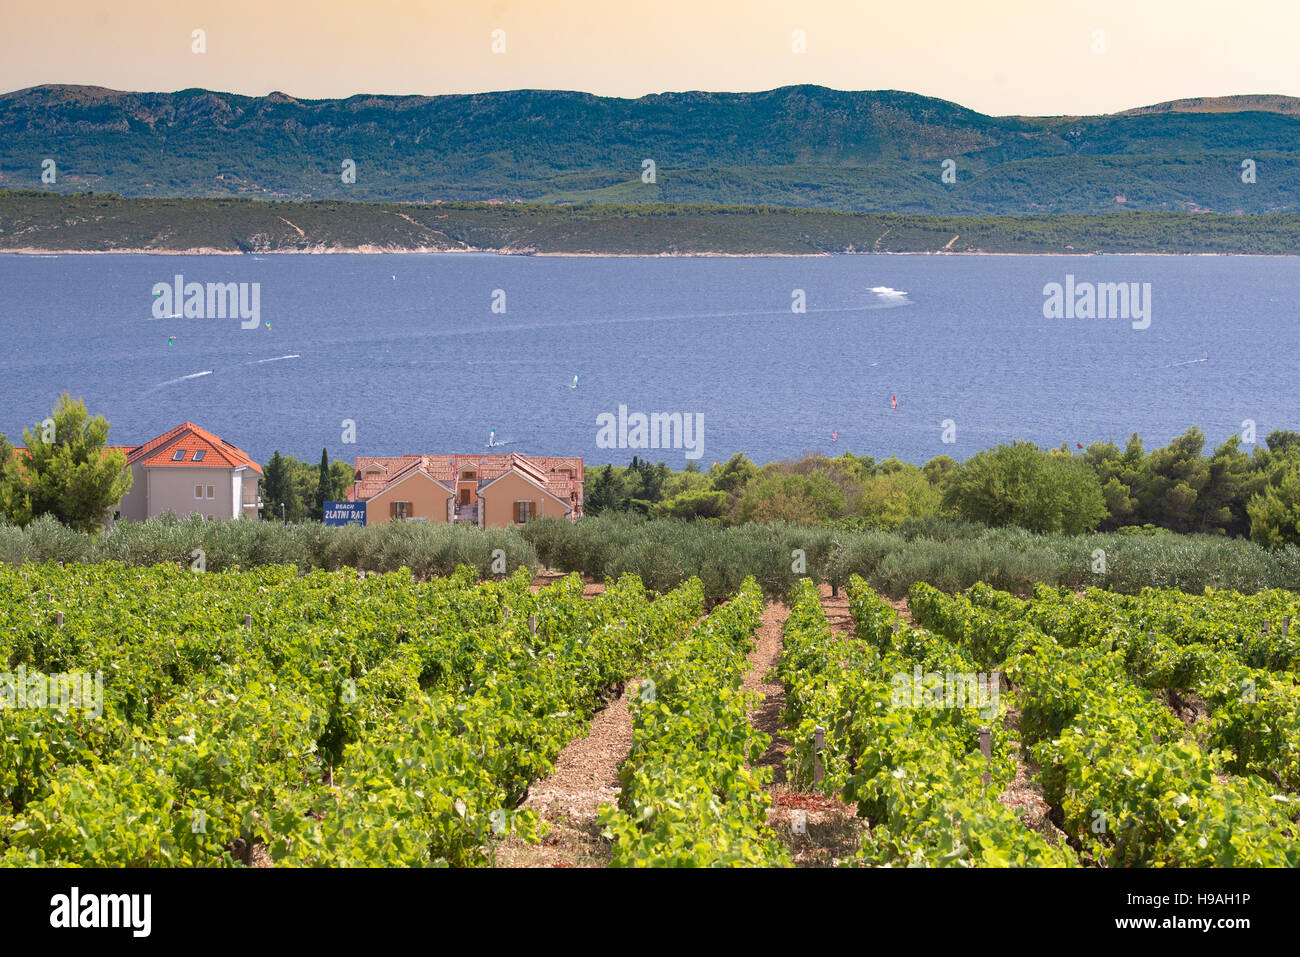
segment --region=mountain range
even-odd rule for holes
[[[414,202],[477,201],[560,203],[693,203],[759,205],[950,216],[1106,212],[1127,209],[1180,212],[1271,213],[1300,211],[1300,99],[1267,95],[1179,100],[1106,115],[1074,117],[992,117],[944,100],[898,91],[845,92],[810,85],[753,93],[682,92],[623,99],[571,92],[529,90],[468,95],[416,96],[359,95],[337,100],[299,100],[282,93],[253,97],[195,89],[166,93],[132,93],[85,86],[46,85],[0,95],[0,189],[109,192],[129,197],[245,197],[288,200],[337,199]],[[41,181],[46,159],[54,161],[55,183]],[[355,183],[343,182],[346,160],[355,163]]]

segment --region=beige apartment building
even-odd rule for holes
[[[180,518],[195,514],[211,520],[234,519],[243,516],[256,519],[262,504],[258,492],[258,481],[262,474],[262,468],[238,447],[190,422],[185,423],[140,446],[123,448],[133,479],[132,487],[120,502],[113,517],[118,520],[139,521],[169,512]]]
[[[487,527],[518,525],[542,516],[575,520],[582,515],[584,462],[581,457],[528,456],[513,454],[408,455],[397,457],[357,457],[350,499],[366,504],[366,524],[381,524],[392,521],[423,521],[439,523],[467,523]]]

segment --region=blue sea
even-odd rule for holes
[[[603,413],[673,413],[703,416],[702,467],[741,451],[761,463],[816,452],[898,457],[919,463],[943,453],[961,459],[996,443],[1025,438],[1044,446],[1127,439],[1134,431],[1156,446],[1198,424],[1214,446],[1252,420],[1260,441],[1274,428],[1300,429],[1297,379],[1300,259],[1260,257],[837,256],[813,258],[565,258],[470,254],[330,255],[242,256],[0,255],[0,429],[17,445],[65,389],[111,421],[111,443],[134,445],[190,419],[265,461],[275,449],[309,460],[379,454],[484,451],[492,436],[500,451],[583,456],[591,463],[625,463],[635,454],[683,467],[687,449],[598,448],[596,419]],[[1127,319],[1044,319],[1044,286],[1073,281],[1150,284],[1150,327],[1136,330]],[[172,285],[179,274],[186,283],[258,283],[260,313],[255,329],[234,318],[155,318],[155,284]],[[344,442],[347,421],[355,424],[355,442]]]

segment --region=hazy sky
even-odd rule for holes
[[[551,87],[625,97],[673,90],[751,91],[798,83],[815,83],[842,89],[902,89],[950,99],[989,114],[1068,114],[1108,112],[1179,97],[1255,93],[1300,94],[1300,0],[964,0],[511,0],[117,0],[68,0],[60,3],[7,3],[0,21],[0,92],[46,83],[90,84],[130,90],[169,91],[195,86],[261,96],[276,89],[301,98],[341,97],[357,93],[443,93]],[[206,31],[206,53],[192,53],[192,31]],[[492,52],[493,30],[504,30],[505,53]],[[806,53],[793,53],[795,30],[805,31]]]

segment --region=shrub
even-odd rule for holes
[[[1132,595],[1149,586],[1198,593],[1209,586],[1251,593],[1269,588],[1295,588],[1300,578],[1300,545],[1268,549],[1246,540],[1204,535],[1107,533],[1075,536],[1033,533],[1017,528],[986,528],[961,520],[930,517],[906,523],[894,532],[774,523],[725,527],[701,521],[652,520],[613,514],[579,520],[538,519],[523,526],[495,529],[420,523],[333,527],[313,523],[285,526],[270,522],[159,518],[140,523],[122,523],[92,538],[46,517],[23,528],[0,524],[0,563],[118,561],[129,565],[190,564],[195,549],[202,549],[208,571],[286,563],[301,570],[350,568],[384,573],[407,567],[418,577],[447,576],[459,565],[470,565],[479,577],[495,576],[494,551],[503,551],[508,574],[522,566],[580,573],[597,581],[631,572],[656,591],[668,591],[692,576],[701,578],[711,605],[735,592],[747,576],[753,575],[768,596],[779,599],[804,575],[842,588],[855,573],[889,596],[899,598],[918,580],[946,590],[962,590],[980,581],[1019,595],[1028,595],[1036,582],[1078,590],[1090,585]]]
[[[1017,442],[979,452],[956,470],[944,495],[944,505],[967,519],[998,527],[1012,525],[1040,532],[1080,533],[1095,528],[1107,514],[1100,483],[1095,473],[1083,462],[1066,455],[1042,452],[1032,443]]]
[[[87,561],[92,543],[86,534],[67,527],[49,515],[42,515],[27,525],[23,532],[25,540],[24,559],[30,562],[54,562],[69,563]]]

